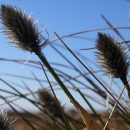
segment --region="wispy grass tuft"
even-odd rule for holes
[[[7,116],[7,112],[4,110],[3,109],[0,113],[0,129],[3,130],[13,130],[13,128],[12,123],[8,120]]]

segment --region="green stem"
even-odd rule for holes
[[[40,59],[46,67],[50,72],[55,79],[59,84],[62,89],[68,97],[79,113],[83,120],[86,126],[90,127],[91,129],[91,125],[90,125],[92,122],[96,125],[93,125],[94,129],[96,130],[100,130],[100,128],[97,123],[93,120],[86,110],[77,102],[71,94],[63,83],[55,72],[46,59],[42,53],[40,51],[39,53],[35,52],[35,53]]]
[[[127,78],[120,78],[123,83],[125,86],[128,93],[129,98],[130,100],[130,88],[129,84],[127,80]]]
[[[46,59],[43,55],[42,53],[35,53],[40,59],[46,67],[50,72],[55,79],[59,84],[63,90],[69,98],[71,100],[75,100],[73,96],[71,94],[63,83],[57,75],[54,70],[50,65]]]
[[[60,119],[65,122],[66,128],[68,130],[72,130],[70,125],[67,119],[63,109],[62,108],[57,98],[53,88],[49,79],[47,75],[45,70],[44,69],[42,65],[42,67],[43,71],[49,84],[53,94],[56,101],[56,103],[61,113]]]

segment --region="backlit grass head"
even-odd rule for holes
[[[11,41],[13,44],[14,42],[16,46],[24,50],[30,51],[32,52],[37,51],[41,50],[40,49],[39,45],[41,41],[40,34],[38,31],[37,26],[34,22],[32,18],[28,15],[27,15],[19,9],[18,8],[7,5],[1,5],[0,12],[0,16],[1,22],[4,28],[4,31],[7,36]]]
[[[98,36],[96,42],[96,46],[98,51],[97,54],[99,60],[99,64],[100,63],[102,67],[106,68],[107,72],[117,78],[125,79],[127,75],[128,71],[128,65],[129,67],[128,58],[126,52],[125,53],[123,48],[121,48],[121,47],[114,38],[109,35],[108,35],[104,33],[98,33]]]

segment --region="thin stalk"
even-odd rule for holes
[[[34,78],[38,83],[41,87],[43,90],[44,88],[40,80],[39,81],[39,77],[38,79],[37,76],[32,72],[31,72]]]
[[[71,94],[63,83],[55,72],[46,59],[42,53],[35,53],[43,63],[50,72],[55,79],[59,84],[63,90],[69,98],[69,99],[74,100],[75,100],[73,96]]]
[[[112,27],[114,26],[109,22],[111,21],[107,21],[109,20],[103,15],[101,15],[102,19],[109,25],[109,27],[113,28],[112,30],[122,39],[129,49],[130,49],[130,48],[129,44],[125,42],[125,39],[117,29],[115,28]]]
[[[114,106],[112,110],[106,123],[103,129],[104,130],[106,130],[107,125],[108,125],[113,114],[115,109],[118,104],[121,97],[125,89],[125,85],[124,88],[123,88],[121,93],[118,99],[117,100],[117,101]]]
[[[11,85],[2,79],[0,79],[0,81],[1,81],[5,84],[11,88],[16,92],[20,95],[19,96],[25,99],[35,106],[37,108],[43,112],[43,111],[38,105],[36,102],[28,98],[19,91],[16,89]]]
[[[117,101],[117,100],[106,87],[98,78],[85,64],[77,57],[74,53],[65,43],[61,38],[55,31],[54,33],[59,39],[62,43],[67,49],[79,62],[93,77],[99,82],[108,93],[112,96],[115,101]],[[119,103],[120,106],[128,113],[129,113],[123,106]]]
[[[90,48],[84,48],[79,50],[92,50],[96,49],[96,47],[92,47]],[[126,41],[127,40],[117,43],[118,44],[129,43],[130,41],[130,40]]]
[[[120,78],[126,88],[128,92],[128,96],[130,100],[130,87],[128,83],[127,78],[123,79],[124,78]]]
[[[30,127],[31,128],[33,129],[31,130],[36,130],[32,124],[25,118],[12,106],[7,100],[8,99],[6,99],[2,96],[0,94],[0,98],[2,98],[12,109],[12,110],[18,114]]]
[[[78,111],[84,122],[86,126],[89,125],[88,127],[92,128],[90,127],[92,126],[88,123],[92,122],[91,123],[93,122],[94,123],[93,128],[94,126],[95,130],[100,130],[100,128],[97,123],[93,120],[86,110],[76,101],[72,95],[68,90],[66,87],[55,72],[46,59],[42,53],[40,52],[35,51],[35,53],[43,63],[50,72],[55,79],[59,84],[62,89],[68,97],[72,103]]]
[[[61,36],[61,39],[71,37],[77,35],[79,35],[85,33],[99,31],[107,30],[120,29],[130,29],[130,27],[128,26],[126,27],[110,27],[100,28],[90,29],[78,32],[76,32],[74,33]],[[59,40],[59,38],[52,40],[51,43],[55,43],[54,42]]]
[[[61,113],[63,119],[65,123],[67,130],[72,130],[70,125],[68,121],[62,108],[57,98],[53,88],[49,79],[47,75],[45,70],[41,64],[42,68],[42,69],[44,73],[49,84],[52,92],[56,101],[57,105],[58,106]]]

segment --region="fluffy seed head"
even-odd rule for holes
[[[4,28],[4,31],[8,38],[10,38],[11,42],[16,44],[14,45],[24,50],[31,51],[31,52],[35,51],[39,51],[40,49],[38,45],[40,42],[40,35],[38,31],[37,27],[32,18],[21,11],[21,10],[11,6],[7,5],[1,5],[0,12],[0,21],[2,24]]]
[[[97,54],[99,60],[99,64],[100,63],[102,67],[106,68],[107,72],[117,78],[125,79],[127,75],[128,71],[128,65],[129,67],[128,58],[126,52],[124,52],[124,49],[118,44],[117,43],[114,38],[109,35],[108,35],[104,33],[98,33],[98,36],[96,42],[96,46],[98,51]]]
[[[60,117],[58,118],[62,119],[62,115],[61,114],[60,109],[54,97],[46,90],[39,90],[39,94],[38,92],[39,98],[40,100],[43,105],[43,109],[47,110],[47,111],[53,115],[55,117]]]

